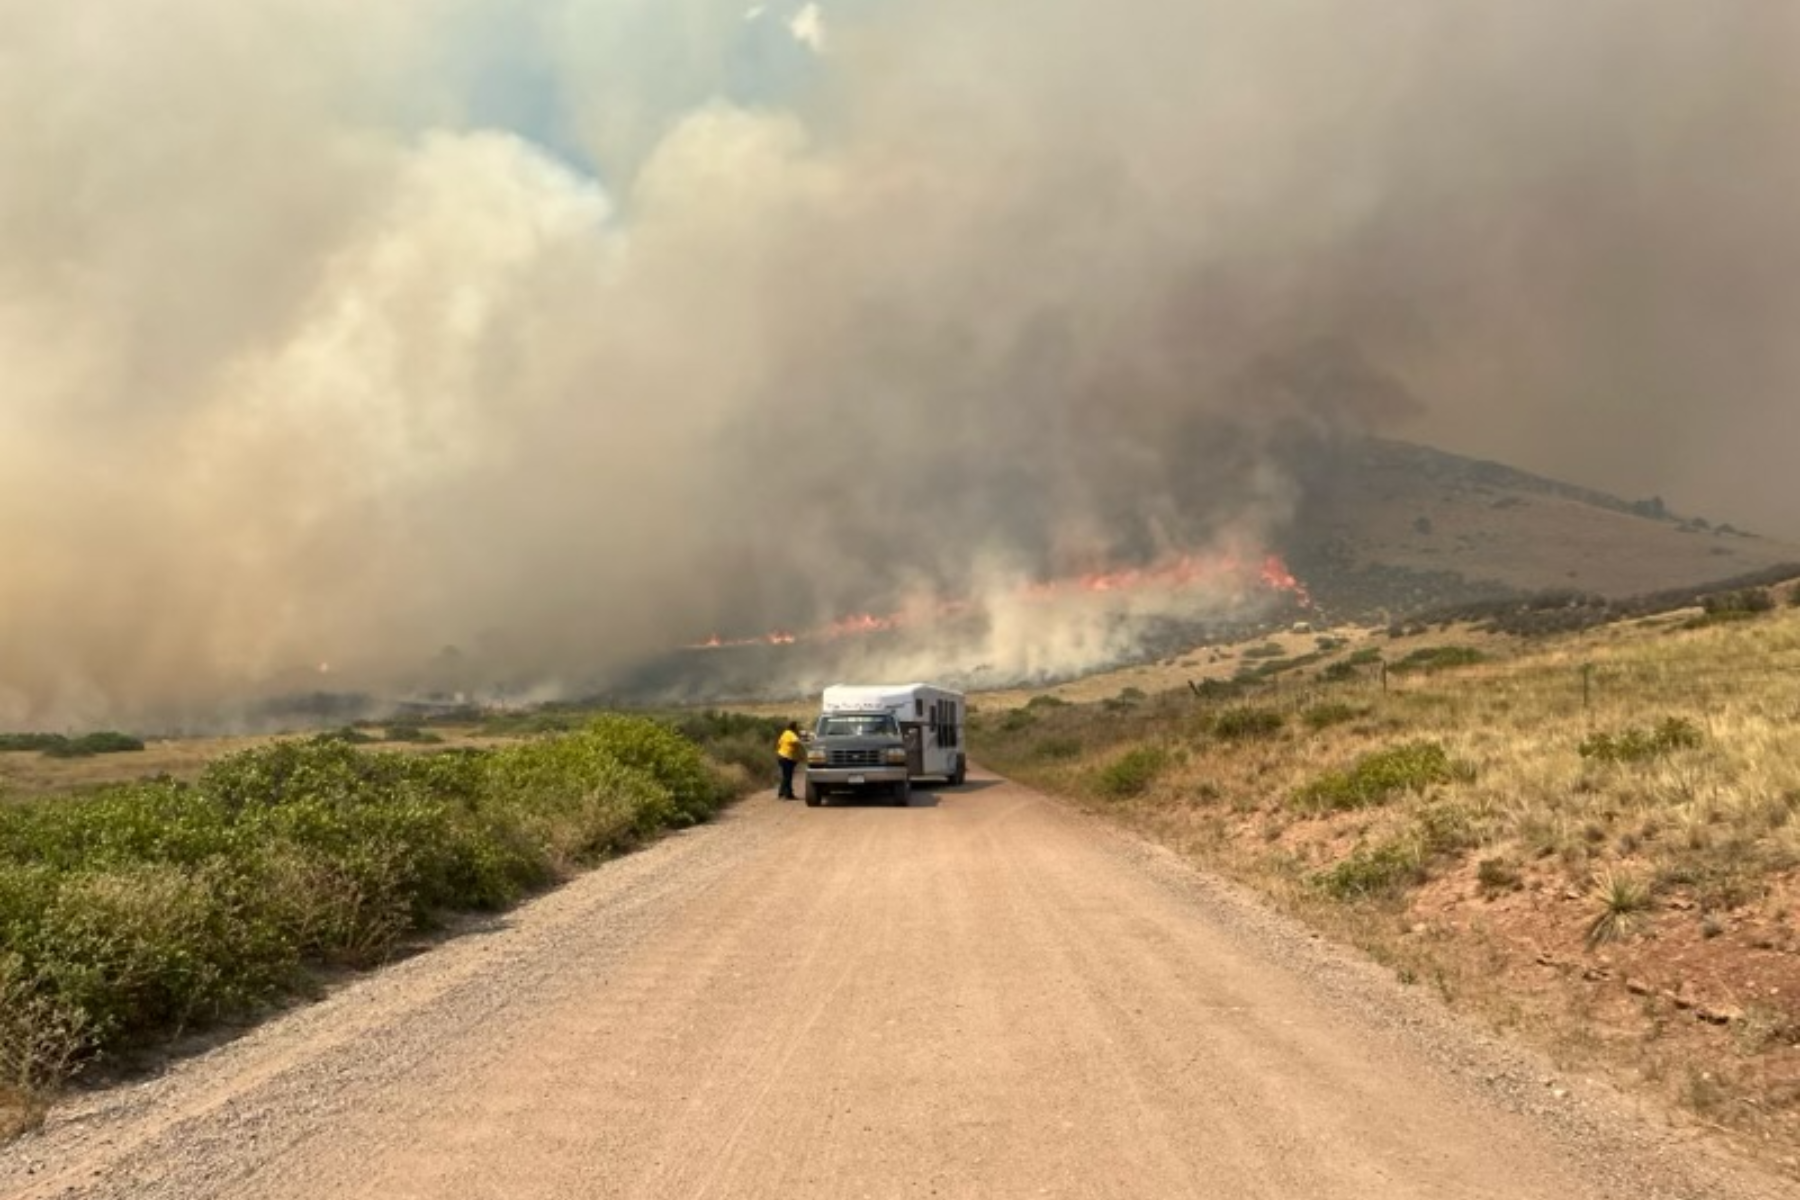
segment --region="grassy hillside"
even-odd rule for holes
[[[1755,573],[1778,564],[1800,562],[1800,544],[1671,511],[1658,498],[1630,501],[1502,466],[1405,443],[1372,439],[1352,446],[1308,481],[1311,494],[1292,547],[1295,565],[1328,603],[1341,591],[1349,607],[1376,603],[1399,612],[1463,599],[1469,584],[1526,592],[1567,588],[1619,598]]]
[[[1707,1120],[1791,1147],[1800,1145],[1800,617],[1787,587],[1770,595],[1776,606],[1682,611],[1532,643],[1451,628],[1425,638],[1320,634],[1196,655],[1179,687],[1155,690],[1177,666],[1084,681],[1057,694],[985,699],[970,744],[982,762],[1076,800],[1251,886],[1393,965],[1400,975],[1548,1046],[1569,1062],[1661,1091]]]

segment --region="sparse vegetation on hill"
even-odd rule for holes
[[[976,723],[971,748],[985,763],[1095,807],[1275,897],[1309,919],[1357,941],[1408,979],[1430,980],[1448,997],[1537,1038],[1573,1063],[1609,1066],[1703,1110],[1706,1120],[1800,1145],[1800,754],[1800,613],[1764,580],[1711,590],[1715,609],[1749,616],[1691,628],[1677,615],[1507,647],[1462,627],[1378,670],[1379,650],[1336,648],[1314,670],[1273,678],[1196,682],[1116,712],[1091,704],[1036,710],[1028,735],[992,715]]]
[[[612,715],[591,718],[581,729],[499,748],[404,754],[363,750],[337,734],[280,742],[217,760],[194,783],[160,780],[108,786],[83,794],[23,801],[0,807],[0,1118],[25,1119],[65,1073],[94,1055],[259,1007],[304,985],[308,964],[366,964],[383,960],[410,934],[433,928],[448,912],[501,909],[531,890],[664,829],[704,820],[751,783],[743,767],[710,764],[694,741],[655,719]],[[716,743],[766,734],[765,722],[712,715],[693,719],[697,731]]]
[[[14,733],[0,734],[0,752],[38,752],[52,758],[76,758],[107,754],[138,752],[145,750],[145,743],[139,738],[114,731],[99,731],[75,736],[40,733]]]

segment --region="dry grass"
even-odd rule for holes
[[[973,748],[987,763],[1079,800],[1102,794],[1104,767],[1146,742],[1164,748],[1166,764],[1138,795],[1094,806],[1242,881],[1469,1007],[1584,1064],[1607,1066],[1684,1102],[1682,1081],[1705,1075],[1706,1120],[1800,1145],[1800,1036],[1800,970],[1800,611],[1787,608],[1746,622],[1683,630],[1679,618],[1627,623],[1560,640],[1518,645],[1446,630],[1430,644],[1479,646],[1489,661],[1441,672],[1327,683],[1322,676],[1349,648],[1303,673],[1225,700],[1204,701],[1183,685],[1122,711],[1086,704],[1031,710],[1029,720],[984,718]],[[1383,791],[1371,805],[1302,804],[1400,747],[1436,745],[1457,770],[1428,772],[1419,785]],[[1296,715],[1270,736],[1248,741],[1217,736],[1218,714],[1247,703]],[[1380,645],[1390,662],[1421,646],[1420,638],[1390,642],[1359,632],[1350,646]],[[1116,694],[1121,676],[1061,692]],[[1606,740],[1631,752],[1611,757],[1581,751]],[[1325,708],[1332,719],[1309,722],[1303,714]]]

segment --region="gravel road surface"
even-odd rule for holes
[[[58,1108],[44,1131],[0,1150],[0,1197],[473,1198],[1055,1197],[1384,1198],[1792,1198],[1793,1187],[1729,1161],[1702,1139],[1457,1023],[1423,994],[1157,851],[1014,784],[977,774],[964,789],[917,792],[911,809],[855,805],[817,809],[757,796],[713,825],[681,834],[141,1082],[78,1096]]]

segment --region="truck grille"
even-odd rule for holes
[[[828,765],[833,767],[872,766],[881,765],[882,753],[880,749],[831,749],[828,753]]]

